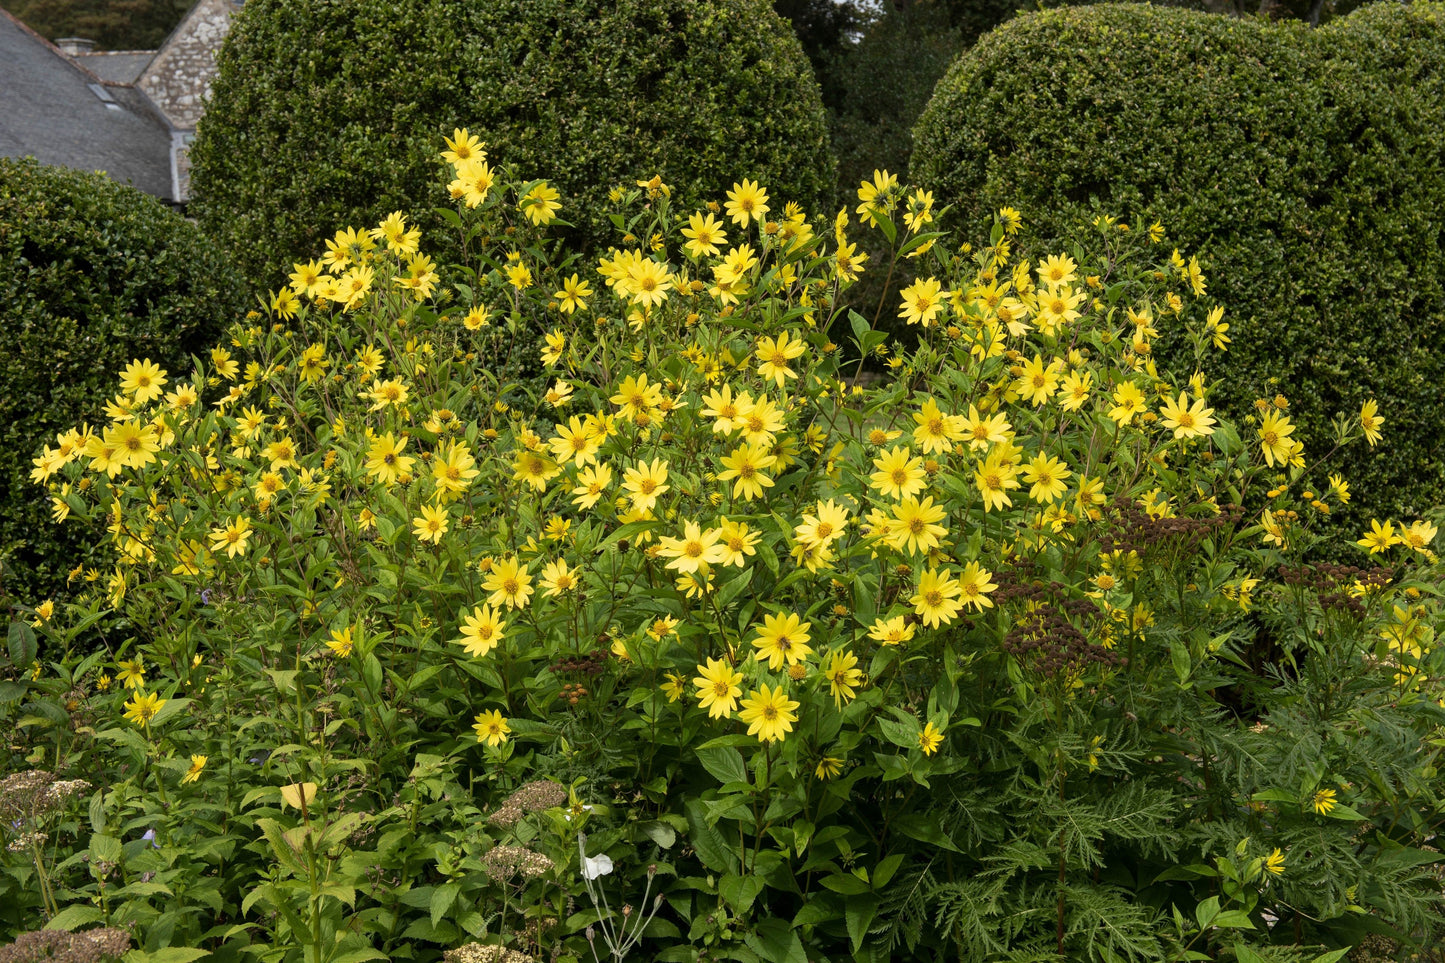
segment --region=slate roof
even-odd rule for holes
[[[32,156],[42,163],[90,171],[104,171],[118,181],[167,200],[174,199],[170,129],[145,96],[135,88],[105,85],[100,77],[77,64],[0,7],[0,155],[16,157]]]
[[[95,51],[73,55],[75,60],[85,68],[98,76],[106,83],[134,84],[156,55],[157,51]]]

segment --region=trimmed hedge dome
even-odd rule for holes
[[[0,157],[0,302],[6,306],[0,329],[0,507],[0,557],[6,571],[0,592],[29,605],[65,590],[67,571],[76,564],[98,565],[105,561],[83,531],[55,524],[44,487],[30,481],[31,460],[63,430],[103,421],[103,405],[118,392],[120,371],[135,358],[150,358],[176,377],[191,370],[190,354],[204,352],[245,307],[240,282],[229,262],[199,230],[156,199],[103,176]]]
[[[292,261],[316,255],[338,226],[369,226],[399,208],[425,226],[440,223],[430,212],[446,204],[438,152],[457,126],[485,140],[490,160],[528,178],[547,178],[563,192],[561,217],[576,224],[583,242],[612,239],[605,215],[608,188],[656,174],[687,192],[684,204],[722,198],[737,177],[757,178],[774,198],[816,208],[831,188],[832,168],[820,95],[809,64],[793,33],[766,0],[388,0],[377,3],[339,3],[320,0],[253,0],[240,12],[220,56],[213,94],[192,151],[195,210],[203,226],[230,243],[252,281],[278,287]]]
[[[1346,475],[1362,513],[1409,518],[1445,501],[1445,451],[1439,441],[1445,407],[1445,3],[1378,3],[1315,30],[1300,24],[1277,24],[1132,4],[1058,9],[1020,17],[987,36],[953,65],[917,126],[913,177],[954,207],[955,223],[981,223],[1003,204],[1016,206],[1039,236],[1061,244],[1101,211],[1123,216],[1140,228],[1161,220],[1170,243],[1200,256],[1212,298],[1224,306],[1234,344],[1207,359],[1207,377],[1222,380],[1212,398],[1239,416],[1255,398],[1283,393],[1293,405],[1310,464],[1331,450],[1331,417],[1375,396],[1386,420],[1382,451],[1353,446],[1328,464]]]

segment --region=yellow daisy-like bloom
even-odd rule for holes
[[[430,541],[434,544],[438,544],[449,528],[449,517],[444,507],[422,506],[420,517],[413,518],[413,532],[420,541]]]
[[[148,694],[138,690],[125,705],[124,717],[141,726],[148,726],[150,721],[154,719],[167,700],[161,698],[155,693]]]
[[[693,258],[719,255],[721,245],[727,241],[723,223],[719,221],[710,213],[705,215],[700,212],[692,215],[689,220],[689,225],[681,231],[688,240],[683,247]]]
[[[918,745],[925,756],[930,756],[936,752],[943,740],[943,735],[930,720],[918,734]]]
[[[766,379],[772,379],[780,389],[789,377],[796,379],[797,375],[789,365],[790,361],[802,355],[807,347],[802,339],[790,340],[788,332],[783,330],[776,339],[765,337],[759,338],[755,354],[759,374]]]
[[[1430,547],[1438,532],[1438,527],[1422,520],[1412,523],[1407,529],[1403,529],[1399,536],[1399,541],[1419,553],[1426,554],[1430,553]]]
[[[1119,385],[1113,394],[1114,406],[1109,412],[1109,417],[1121,427],[1130,423],[1134,416],[1148,410],[1143,393],[1137,385],[1129,381],[1125,381]]]
[[[484,657],[502,641],[507,623],[500,618],[498,613],[491,605],[474,607],[471,613],[464,618],[461,628],[461,638],[454,641],[463,646],[467,655],[475,657]]]
[[[443,137],[447,149],[441,152],[441,157],[450,164],[454,166],[460,166],[466,162],[485,157],[485,144],[478,138],[470,134],[467,128],[454,128],[454,133],[451,138]]]
[[[1026,464],[1023,469],[1024,481],[1031,485],[1030,497],[1040,504],[1051,504],[1067,492],[1066,480],[1073,476],[1063,461],[1041,452]]]
[[[554,292],[553,296],[558,302],[559,310],[569,315],[579,308],[585,309],[588,305],[586,300],[594,291],[586,280],[580,280],[578,275],[574,273],[563,284],[562,290]]]
[[[913,441],[926,454],[942,453],[950,449],[953,441],[960,437],[959,432],[961,425],[956,416],[945,415],[931,396],[924,403],[919,411],[913,417],[916,426],[912,435]]]
[[[1360,422],[1366,440],[1372,448],[1382,437],[1379,429],[1383,424],[1385,420],[1383,416],[1378,415],[1378,405],[1375,399],[1370,399],[1363,403],[1360,414]]]
[[[702,398],[702,415],[715,420],[712,429],[714,433],[729,434],[740,426],[742,417],[752,405],[752,399],[746,392],[734,397],[730,385],[724,384],[721,388],[712,390]]]
[[[488,746],[495,747],[507,741],[508,734],[512,731],[508,723],[499,710],[489,710],[478,714],[472,727],[476,733],[478,743],[485,742]]]
[[[756,402],[748,406],[747,410],[740,415],[740,424],[744,440],[751,444],[772,447],[777,434],[783,430],[785,425],[785,415],[770,398],[759,398]],[[773,455],[781,457],[781,453],[773,446]],[[780,459],[779,470],[787,466]]]
[[[1059,391],[1061,398],[1061,407],[1067,411],[1079,411],[1089,398],[1093,384],[1093,374],[1088,371],[1079,372],[1075,371],[1068,374],[1063,378]]]
[[[926,475],[921,458],[911,456],[911,449],[906,446],[884,451],[881,456],[872,460],[876,471],[869,476],[871,487],[885,497],[898,498],[913,496],[924,490]]]
[[[825,756],[820,759],[815,768],[815,778],[822,780],[828,780],[836,777],[841,773],[844,760],[837,757]]]
[[[580,468],[595,461],[603,439],[594,432],[591,424],[583,422],[581,418],[572,415],[567,424],[557,423],[555,427],[557,434],[547,442],[555,458],[560,462],[572,461],[575,466]]]
[[[975,482],[983,499],[986,511],[999,510],[1013,505],[1006,491],[1020,487],[1017,477],[1017,470],[1000,449],[989,453],[982,466],[975,471]]]
[[[976,562],[970,562],[965,568],[956,581],[962,601],[965,606],[972,605],[980,611],[985,608],[993,607],[993,602],[986,596],[999,587],[990,581],[991,573]]]
[[[495,181],[495,171],[483,157],[474,157],[458,164],[455,169],[457,177],[448,184],[448,191],[453,199],[461,200],[472,210],[485,201]]]
[[[720,544],[724,552],[718,564],[745,567],[745,558],[756,554],[755,547],[760,538],[760,533],[749,529],[746,523],[736,522],[723,518],[720,527]]]
[[[1048,286],[1056,286],[1068,283],[1076,279],[1077,264],[1072,259],[1065,255],[1054,255],[1043,258],[1037,271],[1037,275],[1040,284]]]
[[[252,530],[249,520],[243,516],[236,516],[225,526],[210,531],[211,551],[219,553],[223,549],[227,556],[232,558],[245,553]]]
[[[478,476],[479,472],[475,467],[476,463],[468,446],[462,442],[454,442],[433,460],[432,467],[433,478],[438,495],[448,499],[458,496],[468,488],[472,480]]]
[[[919,324],[926,328],[935,324],[936,319],[950,293],[941,289],[941,283],[935,278],[925,279],[919,279],[901,291],[902,305],[898,314],[909,324]]]
[[[862,685],[863,671],[857,668],[858,658],[850,651],[840,651],[831,654],[823,670],[825,678],[829,681],[830,693],[835,701],[835,707],[841,708],[842,704],[852,700],[856,694],[855,690]]]
[[[975,405],[970,404],[968,415],[959,419],[956,433],[958,440],[966,440],[971,450],[987,450],[991,445],[1007,442],[1010,436],[1011,425],[1002,414],[996,414],[986,418],[980,415]]]
[[[122,390],[132,395],[136,404],[142,404],[162,396],[164,387],[167,382],[166,376],[167,372],[147,358],[143,360],[134,360],[122,371],[121,382]]]
[[[633,264],[629,271],[628,284],[632,302],[646,308],[658,307],[667,299],[669,290],[673,287],[674,280],[666,265],[650,259],[644,259]]]
[[[114,452],[111,460],[120,465],[137,468],[143,468],[154,460],[161,446],[161,440],[154,425],[143,425],[133,420],[127,420],[105,430],[101,444],[106,449]]]
[[[878,618],[869,629],[869,637],[883,645],[900,645],[913,639],[916,629],[916,625],[909,622],[906,617],[901,615],[888,619]]]
[[[368,450],[366,470],[374,479],[390,486],[396,483],[402,475],[410,473],[415,462],[413,457],[401,455],[409,439],[404,436],[398,441],[390,431],[373,440]]]
[[[1313,794],[1311,803],[1316,813],[1322,815],[1327,815],[1337,806],[1336,791],[1332,789],[1322,789]]]
[[[727,195],[728,199],[725,205],[726,213],[738,227],[747,228],[752,220],[762,222],[770,209],[767,204],[769,197],[756,181],[744,179],[741,184],[735,183]]]
[[[1371,555],[1383,552],[1402,541],[1395,531],[1393,522],[1387,521],[1382,524],[1377,520],[1371,519],[1372,531],[1365,534],[1356,544],[1369,550]]]
[[[1282,876],[1285,870],[1285,860],[1280,849],[1276,847],[1269,856],[1265,858],[1262,865],[1264,870],[1272,876]]]
[[[635,421],[639,415],[647,413],[661,405],[662,399],[662,386],[658,384],[649,384],[646,373],[635,377],[627,376],[618,387],[617,392],[609,399],[612,404],[619,406],[621,415]]]
[[[395,211],[390,214],[376,227],[369,230],[369,235],[376,240],[384,242],[392,253],[406,256],[418,252],[421,233],[419,228],[408,228],[405,215],[402,211]]]
[[[799,706],[799,702],[788,699],[786,690],[780,686],[775,690],[764,684],[760,690],[754,690],[743,702],[739,717],[742,722],[749,724],[748,735],[756,735],[760,742],[782,741],[797,719],[795,711]]]
[[[572,489],[573,501],[579,509],[588,510],[593,508],[612,482],[612,471],[608,465],[603,464],[593,468],[588,468],[579,473],[577,479],[578,485]]]
[[[906,551],[909,555],[924,554],[940,546],[940,538],[947,534],[947,527],[936,523],[943,520],[947,513],[942,504],[935,504],[931,495],[920,500],[910,495],[894,507],[893,514],[887,521],[885,540],[889,546],[900,552]]]
[[[122,683],[126,689],[141,688],[145,683],[143,661],[138,657],[137,659],[120,661],[117,668],[116,680]]]
[[[655,507],[659,496],[671,488],[667,483],[669,462],[658,457],[651,462],[639,462],[637,466],[626,470],[624,474],[623,490],[628,492],[634,511],[648,511]]]
[[[495,607],[505,604],[509,607],[521,609],[526,607],[533,591],[530,575],[515,557],[496,562],[484,581],[483,589],[491,593],[488,602]]]
[[[729,718],[736,707],[741,691],[740,685],[744,676],[724,660],[709,658],[706,665],[697,666],[698,675],[692,680],[697,689],[696,697],[699,701],[699,707],[708,710],[709,718]]]
[[[861,202],[855,211],[872,226],[878,226],[878,215],[891,208],[892,202],[889,195],[897,188],[897,177],[887,171],[875,169],[871,182],[866,180],[861,183],[856,194]]]
[[[1166,399],[1160,409],[1161,422],[1166,429],[1172,429],[1176,439],[1211,435],[1214,431],[1215,418],[1210,417],[1214,409],[1205,407],[1203,398],[1197,398],[1191,406],[1187,393],[1181,392],[1176,401]]]
[[[546,597],[555,597],[577,588],[578,583],[577,570],[570,569],[564,559],[559,559],[548,563],[544,568],[541,577],[541,583]]]
[[[666,567],[687,574],[705,571],[708,565],[720,563],[727,553],[726,547],[720,543],[721,530],[714,528],[703,531],[697,522],[689,521],[684,524],[683,534],[681,538],[663,537],[659,539],[659,551],[662,557],[669,559]]]
[[[1290,435],[1294,432],[1294,427],[1287,416],[1275,411],[1270,411],[1263,417],[1258,434],[1267,465],[1273,468],[1278,462],[1282,467],[1290,462],[1294,447]]]
[[[519,207],[532,223],[537,226],[544,226],[555,220],[556,213],[561,207],[558,191],[544,182],[535,186],[522,198]]]
[[[344,629],[330,631],[330,638],[324,645],[338,658],[345,658],[350,656],[354,647],[353,628],[347,625]]]
[[[296,449],[294,441],[289,435],[269,444],[263,450],[261,456],[269,460],[271,472],[278,471],[282,468],[289,467],[294,469],[299,467],[296,458]]]
[[[796,526],[794,531],[795,539],[800,543],[811,546],[826,547],[843,535],[850,519],[846,508],[838,505],[831,498],[826,502],[816,502],[813,513],[804,513],[801,524]]]
[[[1040,355],[1036,354],[1033,359],[1024,363],[1020,368],[1014,386],[1019,395],[1036,407],[1041,405],[1051,399],[1057,389],[1060,372],[1063,367],[1063,362],[1055,357],[1046,366]]]
[[[805,660],[813,651],[808,644],[811,623],[801,621],[797,614],[789,613],[785,615],[765,615],[763,627],[759,628],[757,637],[752,641],[752,645],[759,650],[755,655],[756,661],[768,661],[771,671],[777,671],[785,665],[792,666]]]
[[[190,767],[180,781],[181,784],[193,783],[198,781],[207,763],[208,759],[207,755],[192,755]]]
[[[961,590],[958,582],[953,579],[947,570],[928,569],[920,579],[916,594],[909,600],[915,606],[915,612],[927,626],[934,628],[951,622],[957,615],[964,603],[959,597]]]
[[[561,472],[560,466],[551,459],[534,451],[520,450],[516,454],[513,464],[514,472],[512,476],[514,480],[525,482],[538,492],[545,491],[548,481]]]

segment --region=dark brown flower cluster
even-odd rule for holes
[[[601,674],[604,670],[605,664],[610,654],[606,649],[597,648],[586,655],[560,659],[551,665],[551,671],[555,674],[578,673],[591,677]]]
[[[1115,669],[1127,662],[1110,649],[1089,640],[1089,632],[1102,617],[1098,607],[1088,599],[1068,597],[1068,587],[1059,582],[1032,577],[1034,566],[1030,560],[1020,559],[1011,571],[1002,571],[992,576],[999,586],[992,596],[998,604],[1014,602],[1019,610],[1003,641],[1003,649],[1018,660],[1023,667],[1048,679],[1076,677],[1092,664]]]
[[[1315,563],[1281,568],[1281,580],[1288,586],[1301,587],[1314,592],[1322,609],[1342,612],[1356,619],[1364,618],[1367,610],[1360,597],[1371,590],[1386,587],[1391,581],[1391,571],[1382,567],[1363,568],[1347,565],[1324,563]]]
[[[108,927],[75,932],[52,930],[19,933],[13,943],[0,946],[0,963],[98,963],[119,958],[130,949],[131,936],[123,929]]]
[[[1142,557],[1149,549],[1160,548],[1168,550],[1193,549],[1217,531],[1238,527],[1245,509],[1238,505],[1223,505],[1219,513],[1200,518],[1178,517],[1154,517],[1129,498],[1122,496],[1115,498],[1109,507],[1105,520],[1106,532],[1099,538],[1102,553],[1135,551]]]

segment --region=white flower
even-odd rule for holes
[[[582,874],[586,880],[593,880],[600,876],[608,874],[613,871],[613,863],[609,856],[604,853],[593,857],[582,857]]]

